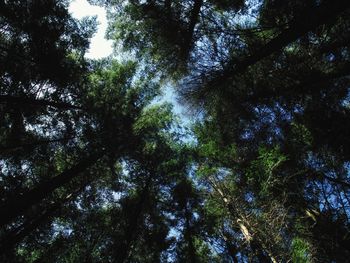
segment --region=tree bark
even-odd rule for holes
[[[135,213],[132,217],[126,229],[125,240],[126,238],[125,242],[121,241],[117,247],[116,249],[117,255],[114,262],[117,263],[123,263],[128,262],[128,260],[130,256],[130,252],[132,245],[133,242],[138,231],[138,224],[141,217],[143,213],[144,207],[144,205],[148,198],[150,186],[151,186],[151,176],[149,176],[144,186],[140,195],[139,200],[136,207],[134,208]]]
[[[264,99],[268,99],[274,96],[278,97],[282,95],[287,98],[289,94],[294,94],[299,95],[304,94],[308,94],[309,91],[315,90],[319,91],[319,86],[326,83],[342,78],[347,77],[350,73],[350,63],[344,63],[337,67],[334,71],[325,73],[321,72],[307,75],[307,78],[300,80],[300,83],[293,85],[282,87],[273,91],[265,88],[261,88],[256,92],[251,95],[248,94],[244,99],[243,103],[258,103],[263,102]]]
[[[75,198],[86,186],[90,182],[86,182],[74,192],[75,193],[70,194],[58,201],[57,201],[43,212],[43,213],[38,216],[33,216],[35,217],[29,219],[20,226],[16,228],[12,231],[3,237],[0,244],[0,254],[4,253],[9,252],[20,242],[27,236],[40,226],[41,224],[45,222],[57,212],[62,206],[62,205]]]
[[[193,45],[193,36],[195,27],[197,23],[198,23],[200,10],[202,6],[203,2],[203,0],[195,0],[191,13],[190,18],[190,20],[187,31],[185,35],[183,45],[182,52],[182,56],[184,60],[187,60],[188,58]]]
[[[195,263],[197,262],[197,258],[195,249],[194,244],[191,222],[191,217],[192,217],[191,213],[188,208],[186,203],[185,210],[185,231],[184,235],[185,239],[188,244],[188,252],[189,260],[191,263]]]
[[[75,138],[75,137],[65,137],[63,138],[54,139],[48,140],[40,140],[32,143],[14,144],[16,145],[6,146],[0,146],[0,155],[21,150],[29,149],[42,145],[46,145],[52,143],[63,142],[68,141]]]
[[[278,262],[269,250],[264,248],[264,244],[255,238],[254,237],[251,233],[248,228],[249,227],[248,222],[244,222],[246,221],[242,219],[237,219],[236,222],[240,230],[243,235],[245,240],[250,246],[256,255],[260,263],[261,262],[271,262],[276,263]],[[215,191],[219,194],[225,205],[231,213],[236,213],[238,217],[239,216],[239,212],[235,210],[237,210],[227,197],[225,196],[224,192],[220,187],[215,181],[213,178],[209,179]],[[266,253],[267,255],[264,254]]]
[[[36,204],[40,202],[44,199],[48,197],[53,191],[69,183],[73,179],[79,176],[81,172],[85,171],[88,168],[95,164],[95,162],[99,159],[104,155],[104,151],[100,151],[91,155],[77,164],[58,175],[52,178],[48,181],[43,182],[36,187],[28,191],[23,194],[18,194],[10,199],[3,202],[0,206],[0,214],[2,215],[0,218],[0,227],[9,223],[17,217],[23,214],[27,209]]]
[[[321,5],[311,10],[309,10],[291,21],[289,27],[283,31],[276,37],[271,40],[257,51],[235,63],[229,63],[221,74],[212,81],[214,85],[221,82],[232,80],[234,76],[243,72],[249,67],[253,65],[262,59],[280,50],[284,47],[321,25],[326,24],[331,22],[344,11],[350,7],[350,1],[344,0],[325,0]]]
[[[76,110],[82,110],[82,108],[78,106],[75,106],[71,104],[63,102],[56,102],[44,99],[37,99],[26,97],[18,97],[7,95],[0,95],[0,104],[4,103],[11,104],[17,104],[21,105],[23,104],[41,107],[44,107],[49,106],[54,107],[58,109],[65,110],[71,109]]]

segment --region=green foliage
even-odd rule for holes
[[[309,245],[305,240],[298,238],[294,238],[292,242],[292,262],[301,263],[307,263],[312,262],[310,256],[310,249]]]
[[[252,186],[256,185],[257,189],[262,196],[268,196],[272,189],[279,186],[281,180],[276,173],[279,168],[287,159],[280,151],[277,147],[271,149],[263,148],[263,147],[259,149],[259,155],[257,159],[251,162],[250,166],[247,171],[248,183]]]
[[[307,147],[312,145],[312,136],[310,132],[305,126],[301,124],[293,123],[291,129],[292,135],[293,133],[292,143],[299,145],[303,144],[304,145]]]
[[[96,18],[73,19],[67,9],[69,1],[64,0],[0,1],[0,262],[149,262],[346,262],[349,258],[349,194],[350,128],[349,95],[349,42],[350,30],[349,1],[217,0],[172,1],[168,0],[125,1],[89,0],[107,9],[109,21],[108,35],[119,51],[122,46],[127,53],[117,54],[121,59],[86,60],[84,56],[96,27]],[[197,119],[193,127],[184,127],[170,103],[156,104],[157,97],[169,83],[175,88],[181,104],[189,108]]]
[[[152,131],[159,132],[163,130],[167,130],[169,129],[174,117],[172,112],[171,110],[172,106],[169,104],[164,104],[162,105],[154,105],[146,108],[143,112],[140,117],[136,122],[134,126],[134,129],[136,133],[145,133],[148,131]]]

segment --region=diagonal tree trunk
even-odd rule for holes
[[[274,96],[279,96],[283,95],[283,96],[288,98],[288,93],[291,92],[295,93],[299,95],[304,93],[309,92],[316,88],[319,90],[319,85],[336,80],[340,78],[348,77],[350,74],[350,63],[346,62],[339,66],[333,71],[326,73],[322,72],[310,74],[304,79],[300,79],[298,84],[283,87],[279,87],[282,89],[277,89],[273,91],[268,89],[264,88],[259,89],[258,91],[251,95],[247,94],[247,98],[244,98],[243,103],[247,102],[252,103],[258,103],[264,100],[264,99],[268,99]]]
[[[65,137],[61,138],[48,140],[39,140],[35,142],[29,143],[25,143],[21,144],[21,143],[9,146],[0,146],[0,157],[1,155],[1,154],[5,154],[12,153],[18,151],[22,151],[26,149],[33,149],[38,146],[50,144],[50,143],[65,142],[75,138],[76,137]]]
[[[11,104],[15,104],[24,105],[22,104],[40,107],[45,107],[49,106],[62,110],[66,110],[70,109],[77,110],[82,110],[82,108],[68,103],[62,102],[56,102],[44,99],[38,99],[26,97],[19,97],[7,95],[0,95],[0,104],[4,103]]]
[[[4,225],[9,223],[17,217],[23,214],[27,209],[36,204],[41,202],[42,200],[46,198],[55,190],[69,183],[75,178],[79,177],[81,173],[93,165],[105,154],[103,150],[95,153],[84,159],[77,164],[58,175],[52,178],[48,181],[43,182],[36,187],[28,191],[23,194],[18,194],[10,199],[3,202],[0,206],[0,227]]]
[[[276,37],[271,40],[266,44],[251,55],[244,58],[235,63],[229,63],[221,74],[210,82],[214,85],[209,85],[215,87],[215,84],[225,81],[231,81],[236,75],[245,71],[248,67],[253,65],[262,59],[281,49],[321,25],[330,23],[340,15],[344,11],[350,7],[350,1],[344,0],[325,0],[321,5],[302,14],[290,22],[289,27],[283,31]]]
[[[243,236],[246,243],[249,244],[255,255],[259,260],[259,262],[269,262],[276,263],[278,262],[269,250],[265,247],[263,242],[254,237],[251,230],[249,229],[249,225],[247,221],[244,217],[235,206],[228,196],[224,192],[224,188],[223,190],[217,182],[216,182],[214,178],[208,178],[214,190],[218,193],[224,204],[232,215],[240,217],[236,221],[237,226],[238,224],[239,229]]]
[[[88,185],[89,182],[85,183],[78,189],[72,193],[63,198],[62,198],[46,209],[43,213],[38,216],[34,216],[34,218],[30,218],[24,223],[3,237],[0,243],[0,254],[6,253],[11,251],[15,246],[36,229],[45,222],[57,212],[62,206],[62,205],[75,198],[76,198],[79,193],[81,193],[84,188]]]

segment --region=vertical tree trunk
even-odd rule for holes
[[[137,204],[134,210],[136,212],[135,213],[131,219],[131,220],[127,227],[125,237],[125,242],[120,242],[116,249],[117,254],[116,258],[114,262],[117,263],[123,263],[128,262],[130,255],[132,244],[135,240],[138,230],[138,224],[143,213],[144,207],[145,202],[147,201],[151,184],[151,176],[149,176],[143,188]]]
[[[199,18],[200,10],[203,4],[203,0],[195,0],[194,3],[190,16],[190,21],[184,38],[182,50],[182,54],[181,55],[182,59],[187,60],[188,58],[193,45],[193,39],[194,31],[195,27],[198,22]]]
[[[237,247],[233,244],[232,240],[228,233],[225,233],[225,230],[223,233],[223,237],[228,254],[231,258],[234,263],[238,263],[238,260],[236,255],[238,251]]]
[[[197,261],[196,251],[194,246],[193,233],[191,223],[191,218],[192,216],[186,204],[185,209],[185,231],[184,235],[185,239],[188,244],[189,252],[188,250],[189,262],[194,263],[198,262]]]

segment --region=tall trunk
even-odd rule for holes
[[[40,140],[35,142],[29,143],[20,143],[16,142],[16,144],[9,146],[0,146],[0,155],[18,151],[22,151],[25,149],[32,149],[37,146],[51,144],[49,143],[64,142],[72,139],[75,137],[65,137],[67,138],[62,138],[47,140]]]
[[[237,223],[238,224],[241,231],[245,239],[248,243],[251,242],[253,238],[246,226],[244,224],[242,220],[238,218]]]
[[[24,117],[22,113],[18,108],[12,110],[14,111],[10,113],[10,116],[12,124],[10,130],[9,134],[7,139],[8,143],[13,144],[21,141],[23,136],[25,133]]]
[[[230,258],[231,258],[234,263],[238,263],[239,262],[236,255],[238,253],[238,249],[233,243],[233,242],[227,233],[224,232],[223,235],[224,242],[226,247],[226,249]]]
[[[303,94],[310,92],[310,91],[315,90],[319,91],[319,86],[324,83],[330,82],[340,78],[347,77],[350,73],[350,63],[344,63],[336,68],[333,72],[321,73],[310,74],[298,84],[289,86],[284,88],[280,90],[270,91],[272,90],[262,88],[260,89],[252,95],[248,94],[244,101],[252,103],[258,103],[267,98],[271,98],[271,96],[275,96],[286,95],[288,98],[288,93],[291,92],[298,94],[298,95]]]
[[[11,232],[7,234],[4,238],[2,238],[0,246],[0,254],[9,253],[12,251],[12,250],[16,245],[17,244],[41,225],[48,220],[48,219],[53,213],[57,211],[60,206],[60,204],[55,203],[57,204],[55,204],[49,208],[43,213],[32,220],[29,220],[24,223],[20,226]]]
[[[273,261],[266,255],[265,255],[264,251],[261,247],[259,243],[254,240],[251,243],[250,241],[250,246],[253,252],[255,257],[258,259],[258,262],[270,263],[269,262],[277,263],[277,261]]]
[[[223,81],[228,81],[234,78],[234,76],[245,71],[248,67],[253,65],[262,59],[281,49],[309,32],[317,28],[318,26],[332,22],[337,16],[350,7],[350,1],[346,0],[325,0],[321,5],[302,14],[290,22],[289,27],[283,31],[276,37],[271,40],[261,48],[252,54],[242,59],[235,63],[229,63],[223,73],[212,81],[214,85]]]
[[[77,164],[58,175],[54,177],[47,181],[41,183],[36,187],[28,191],[23,194],[17,194],[16,196],[12,197],[5,201],[0,205],[0,227],[8,223],[9,223],[17,217],[21,215],[29,208],[34,205],[38,203],[47,197],[55,190],[67,184],[72,180],[80,175],[80,173],[84,171],[88,168],[95,164],[95,162],[99,159],[104,155],[104,151],[100,151],[91,155]]]
[[[345,62],[338,66],[333,70],[327,73],[323,72],[313,74],[309,74],[306,79],[303,80],[300,84],[293,86],[287,89],[290,90],[296,91],[299,93],[305,92],[309,86],[310,87],[319,86],[320,84],[330,82],[328,81],[336,80],[336,79],[349,76],[350,72],[350,64],[349,62]]]
[[[18,97],[7,95],[0,95],[0,104],[2,103],[13,104],[17,104],[21,105],[24,104],[33,106],[44,107],[49,106],[54,107],[58,109],[64,110],[71,109],[77,110],[81,110],[82,108],[78,106],[75,106],[71,104],[63,102],[56,102],[44,99],[38,99],[26,97]]]
[[[170,17],[171,13],[171,4],[172,0],[165,0],[164,3],[165,10],[168,16],[169,15]]]
[[[246,242],[251,245],[250,246],[259,260],[259,262],[269,262],[276,263],[278,262],[270,252],[269,250],[264,247],[263,242],[259,242],[256,238],[254,238],[248,229],[247,224],[245,224],[243,220],[239,219],[238,218],[237,222]],[[264,254],[266,253],[267,255]]]
[[[138,231],[138,224],[143,213],[144,207],[145,202],[147,201],[150,187],[151,183],[151,176],[149,176],[143,188],[137,204],[134,210],[135,214],[132,216],[131,220],[127,226],[126,231],[125,238],[125,242],[120,242],[116,249],[117,255],[114,262],[117,263],[123,263],[128,262],[130,255],[132,244],[134,241]]]
[[[277,263],[277,261],[270,251],[265,247],[263,243],[256,239],[248,228],[249,226],[246,220],[241,219],[237,219],[236,223],[244,237],[245,241],[249,244],[252,249],[260,262],[270,262]],[[231,213],[234,213],[233,216],[239,216],[243,213],[239,213],[239,209],[235,208],[235,207],[230,200],[225,194],[218,183],[216,182],[214,178],[209,178],[209,180],[215,190],[223,201],[225,205]]]
[[[195,251],[192,229],[191,224],[191,218],[192,216],[186,204],[185,209],[185,230],[184,237],[186,241],[188,244],[188,250],[189,262],[194,263],[198,262],[197,261],[197,257]]]
[[[6,253],[11,251],[17,244],[41,225],[45,222],[57,212],[62,206],[64,204],[73,199],[77,197],[77,196],[86,186],[90,182],[87,182],[77,189],[74,193],[70,194],[58,201],[57,201],[43,212],[43,213],[38,216],[33,216],[35,217],[29,219],[24,223],[3,237],[0,243],[0,254]]]
[[[184,39],[183,44],[182,51],[182,55],[181,55],[184,60],[187,60],[188,58],[193,45],[193,36],[195,27],[197,23],[198,23],[200,10],[203,4],[203,0],[195,0],[191,11],[190,20]]]

